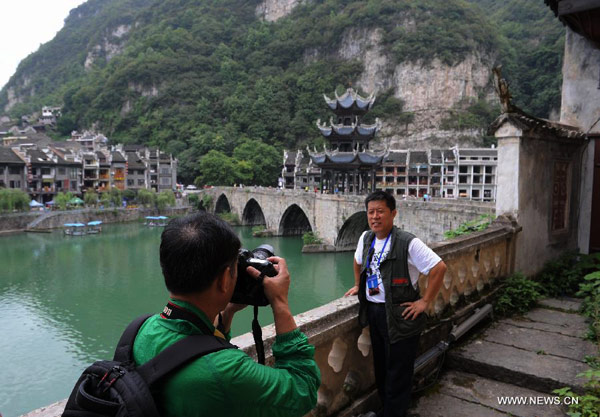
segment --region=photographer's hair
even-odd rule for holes
[[[385,201],[388,208],[392,211],[396,209],[396,201],[393,195],[381,190],[378,190],[371,193],[366,197],[365,202],[365,206],[368,211],[368,206],[369,202],[374,201]]]
[[[221,273],[229,266],[234,267],[241,244],[239,239],[228,223],[216,216],[208,213],[204,212],[171,220],[164,230],[161,236],[160,255],[160,262],[167,289],[174,294],[186,294],[200,292],[208,288],[215,279]]]

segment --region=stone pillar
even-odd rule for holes
[[[600,102],[600,49],[594,47],[593,43],[566,27],[566,33],[563,66],[563,75],[561,113],[560,122],[576,126],[585,132],[600,134],[600,121],[593,128],[592,126],[599,116]],[[594,167],[594,158],[595,146],[600,146],[597,139],[588,141],[582,157],[583,161],[581,175],[582,180],[581,185],[580,211],[578,229],[578,245],[582,253],[589,253],[592,219],[597,212],[592,213]]]

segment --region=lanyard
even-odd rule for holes
[[[379,268],[380,263],[382,258],[387,244],[390,238],[391,234],[391,232],[390,232],[387,237],[385,241],[377,261],[377,267]],[[372,242],[371,246],[369,250],[369,255],[371,252],[374,248],[376,237],[375,237]],[[367,259],[367,269],[369,269],[370,263],[370,256],[368,256]]]

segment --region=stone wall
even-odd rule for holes
[[[516,269],[527,275],[533,275],[540,271],[545,263],[568,250],[577,250],[579,210],[583,143],[582,138],[567,138],[559,136],[548,129],[529,128],[524,125],[518,126],[513,121],[507,121],[494,133],[498,139],[498,167],[497,214],[511,214],[524,229],[516,244]]]
[[[318,393],[318,405],[308,416],[329,416],[348,417],[378,407],[373,375],[371,343],[368,331],[359,327],[357,319],[358,305],[356,296],[335,300],[325,305],[295,316],[296,322],[315,347],[315,359],[321,371],[322,383]],[[459,324],[467,318],[473,310],[489,300],[493,295],[493,285],[512,273],[514,265],[515,235],[520,229],[516,223],[506,218],[500,218],[486,230],[432,245],[448,266],[439,295],[428,311],[430,317],[429,324],[421,339],[419,350],[422,354],[442,340],[446,340],[453,326]],[[62,401],[31,413],[26,417],[59,417],[66,401]],[[267,366],[273,364],[271,347],[275,338],[275,325],[263,326]],[[247,333],[231,340],[252,357],[256,354],[252,333]],[[427,288],[427,278],[421,275],[419,283],[422,292]],[[419,384],[423,376],[416,374],[414,383]]]
[[[157,211],[153,209],[129,209],[117,208],[115,209],[88,209],[61,211],[43,212],[36,212],[14,213],[0,216],[0,233],[19,231],[24,231],[27,229],[37,231],[49,229],[62,228],[65,223],[85,223],[95,220],[99,220],[105,223],[113,223],[133,221],[137,220],[146,216],[158,215]],[[161,214],[167,216],[173,216],[186,214],[190,211],[190,207],[181,207],[162,211]],[[38,223],[33,227],[27,227],[35,222]]]

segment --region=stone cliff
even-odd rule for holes
[[[491,71],[494,57],[481,53],[471,53],[466,58],[454,65],[448,65],[436,58],[429,62],[419,61],[407,61],[396,63],[383,43],[384,31],[378,28],[353,28],[344,33],[340,49],[334,52],[337,58],[348,60],[360,60],[364,69],[355,85],[368,93],[393,90],[393,95],[404,102],[403,111],[413,115],[411,123],[405,123],[387,119],[379,136],[379,146],[384,146],[388,141],[392,149],[423,149],[435,146],[481,146],[482,129],[441,129],[442,121],[461,111],[481,98],[495,103],[497,99],[491,81]],[[288,15],[298,5],[307,2],[300,0],[266,0],[257,7],[257,15],[268,21],[275,21]],[[409,14],[397,23],[407,31],[416,31],[416,22]],[[331,51],[310,50],[305,52],[305,61],[310,62],[319,58],[320,54],[331,54]]]

